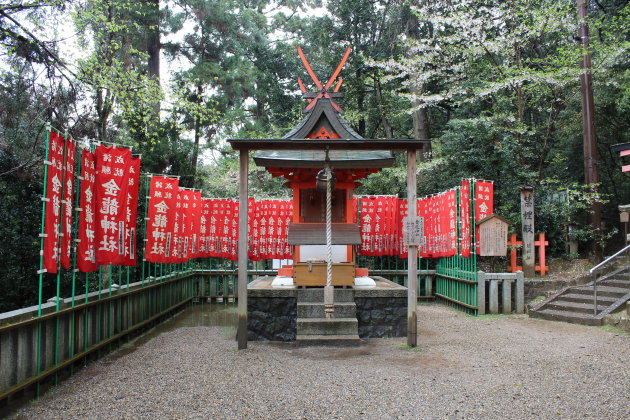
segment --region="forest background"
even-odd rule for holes
[[[617,206],[630,203],[627,174],[623,174],[609,146],[630,141],[630,4],[621,0],[588,0],[596,131],[598,143],[600,184],[596,194],[584,185],[580,80],[582,50],[575,0],[516,0],[508,2],[483,0],[330,0],[326,1],[264,0],[0,0],[0,262],[0,312],[36,303],[44,148],[47,123],[76,139],[92,139],[131,145],[142,155],[143,172],[181,175],[181,185],[202,188],[206,197],[237,197],[238,160],[224,139],[280,137],[300,120],[305,103],[297,88],[297,77],[309,80],[295,50],[301,44],[320,79],[327,79],[349,45],[354,49],[342,73],[344,118],[365,138],[431,138],[433,147],[422,150],[418,172],[418,196],[439,192],[459,184],[462,177],[495,181],[495,212],[511,220],[511,231],[520,232],[520,186],[534,186],[536,199],[536,232],[546,232],[553,256],[575,258],[566,251],[567,240],[578,240],[584,257],[593,242],[608,252],[624,245]],[[405,169],[402,155],[398,165],[371,176],[357,193],[405,195]],[[261,168],[251,167],[249,195],[257,197],[287,197],[290,192]],[[602,230],[593,230],[585,220],[594,200],[602,203]]]

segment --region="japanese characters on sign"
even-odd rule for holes
[[[493,183],[490,181],[483,181],[477,180],[474,182],[475,200],[475,223],[493,213],[494,198],[493,193]],[[479,233],[477,227],[476,234],[477,241],[476,246],[477,254],[479,251]]]
[[[119,263],[123,265],[131,266],[136,265],[136,246],[137,236],[136,232],[139,182],[141,160],[140,157],[132,157],[130,165],[126,173],[127,193],[127,197],[124,218],[124,253]]]
[[[522,254],[523,268],[526,276],[533,276],[535,267],[535,259],[534,236],[535,232],[534,217],[534,199],[533,190],[525,188],[521,190],[521,208],[522,230],[522,235],[523,247]]]
[[[62,268],[66,269],[70,268],[71,262],[71,255],[72,235],[74,187],[76,162],[76,146],[74,142],[68,138],[65,143],[65,153],[64,168],[63,203],[62,228],[61,248],[60,251],[61,256],[60,260]]]
[[[472,240],[471,233],[471,198],[470,194],[471,190],[471,181],[467,179],[463,179],[460,189],[460,255],[464,257],[470,257]]]
[[[65,178],[64,173],[64,156],[65,142],[64,138],[56,133],[51,131],[49,135],[48,163],[46,193],[46,207],[44,227],[43,268],[49,273],[56,273],[58,269],[59,257],[59,237],[61,220],[63,186]]]
[[[408,201],[405,199],[397,199],[398,209],[396,224],[396,232],[395,237],[396,237],[394,253],[393,254],[398,256],[402,258],[407,258],[408,252],[408,248],[404,241],[403,236],[398,234],[403,231],[403,221],[408,215]],[[420,207],[418,207],[418,212],[420,212]]]
[[[403,221],[403,237],[404,243],[408,246],[421,246],[424,239],[424,221],[423,217],[415,216],[407,216]]]
[[[95,155],[88,150],[83,150],[81,156],[80,208],[77,253],[77,266],[80,272],[92,272],[98,270],[98,265],[96,262],[96,235],[95,180]]]
[[[147,227],[145,259],[150,262],[171,262],[175,248],[174,234],[176,213],[177,196],[179,185],[179,179],[166,177],[154,176],[150,178]]]
[[[118,264],[123,260],[125,249],[125,220],[126,216],[128,183],[126,179],[126,169],[130,166],[131,150],[127,148],[121,148],[101,145],[96,148],[95,154],[96,162],[96,206],[97,222],[96,227],[97,237],[96,260],[99,265],[110,264]]]

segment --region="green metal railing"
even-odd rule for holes
[[[476,261],[475,257],[468,257],[454,256],[441,258],[438,262],[436,270],[435,289],[436,298],[446,304],[455,307],[473,315],[477,315],[477,282]]]

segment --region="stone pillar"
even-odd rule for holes
[[[486,285],[485,273],[482,271],[477,271],[477,299],[478,315],[483,315],[487,312],[485,311],[486,305],[486,295],[485,291]]]
[[[489,310],[491,314],[498,314],[498,280],[492,279],[489,283]]]
[[[520,314],[524,313],[524,276],[522,271],[517,271],[516,276],[515,299],[516,309],[515,307],[516,313]]]
[[[512,310],[512,280],[503,279],[502,284],[502,314],[511,314]]]

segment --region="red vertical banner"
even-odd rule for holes
[[[74,189],[76,161],[76,145],[69,137],[66,141],[65,154],[64,180],[63,197],[62,235],[60,253],[61,267],[69,270],[71,263],[70,259],[72,240],[72,217],[74,205]]]
[[[425,241],[418,248],[418,253],[420,257],[425,258],[427,257],[426,237],[428,224],[427,215],[427,197],[418,199],[417,204],[417,208],[418,216],[422,217],[424,223],[423,227],[425,236]]]
[[[95,217],[95,161],[94,154],[87,150],[83,150],[81,154],[81,172],[80,195],[80,212],[78,230],[77,259],[77,266],[80,272],[92,272],[98,270],[98,264],[96,264]]]
[[[186,209],[184,201],[186,190],[180,187],[179,187],[176,194],[175,211],[175,220],[173,236],[173,249],[171,252],[170,262],[175,263],[181,263],[185,262],[184,252],[184,248],[186,244],[185,238],[186,234]]]
[[[175,245],[174,233],[176,220],[177,193],[179,180],[176,178],[153,176],[150,180],[150,186],[147,219],[147,241],[145,255],[146,261],[153,262],[171,262]]]
[[[201,215],[200,211],[201,209],[201,191],[194,190],[190,190],[188,194],[188,207],[187,212],[188,234],[188,258],[197,258],[199,255],[199,251],[198,247],[199,243],[200,230],[199,219]]]
[[[474,182],[475,200],[475,220],[476,222],[492,214],[493,212],[493,183],[490,181],[477,181]],[[476,246],[477,254],[479,251],[479,233],[477,228],[476,230]]]
[[[258,228],[259,222],[257,219],[257,203],[254,198],[249,198],[248,203],[248,257],[253,261],[260,261],[259,248],[259,233]]]
[[[457,255],[458,238],[457,221],[457,189],[450,189],[447,193],[445,198],[447,202],[446,204],[448,209],[448,223],[447,246],[447,256],[452,256]]]
[[[64,178],[63,174],[64,146],[64,138],[56,133],[50,131],[49,136],[48,164],[46,190],[46,207],[44,229],[43,267],[49,273],[56,273],[59,260],[59,229],[61,221],[61,210],[62,194]]]
[[[211,207],[211,200],[206,198],[201,198],[201,211],[199,233],[200,231],[199,257],[205,258],[209,256],[209,237],[210,231],[209,226],[209,222]]]
[[[361,248],[360,251],[361,255],[366,255],[371,256],[376,255],[375,238],[375,230],[376,216],[375,218],[376,200],[374,197],[361,197],[360,202],[360,206],[361,210],[360,217]]]
[[[259,204],[258,213],[259,211],[259,230],[260,256],[263,260],[269,258],[268,243],[267,244],[268,230],[269,208],[269,204],[268,200],[262,200]]]
[[[490,181],[475,181],[475,221],[478,221],[488,216],[493,213],[493,183]]]
[[[277,232],[278,242],[278,247],[277,258],[282,259],[288,259],[292,258],[288,241],[288,226],[292,217],[292,201],[279,201],[280,210],[278,220]]]
[[[97,217],[96,232],[97,241],[96,260],[99,265],[119,263],[124,255],[124,242],[127,193],[128,186],[126,181],[125,170],[130,166],[131,153],[130,149],[126,148],[109,147],[101,145],[96,148],[95,154],[96,162],[96,213]]]
[[[464,257],[470,257],[471,251],[471,219],[470,206],[471,202],[470,195],[470,180],[466,179],[463,179],[460,189],[459,211],[460,217],[460,255]]]
[[[288,228],[290,224],[293,219],[293,211],[294,213],[293,205],[293,201],[288,200],[286,206],[287,211],[284,220],[284,226],[285,226],[283,242],[284,250],[284,258],[288,259],[292,259],[292,252],[291,247],[288,242]]]
[[[219,220],[218,213],[220,204],[218,199],[211,199],[210,202],[209,229],[208,257],[218,257],[220,248],[219,239]]]
[[[129,266],[135,266],[137,262],[136,254],[137,232],[137,222],[138,194],[139,186],[141,161],[140,157],[132,157],[128,168],[126,172],[127,192],[127,197],[125,209],[124,240],[124,255],[119,264]]]
[[[191,190],[180,187],[181,217],[181,226],[180,249],[180,262],[187,262],[190,257],[190,245],[192,234],[192,227],[191,223],[192,215],[192,192]]]
[[[404,199],[398,199],[398,209],[397,232],[397,254],[402,258],[407,258],[408,247],[404,244],[403,233],[403,220],[407,217],[408,213],[408,201]]]
[[[230,215],[229,236],[229,254],[228,259],[234,261],[238,260],[238,225],[239,205],[238,201],[233,200],[229,200]]]

